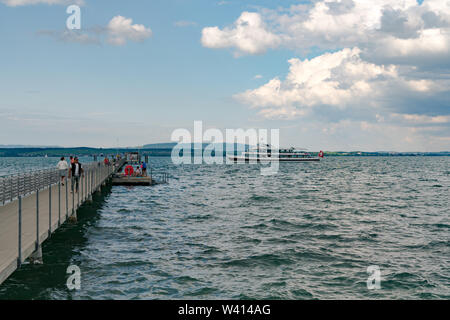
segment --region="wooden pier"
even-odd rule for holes
[[[67,220],[76,221],[76,211],[84,202],[92,200],[92,194],[101,189],[123,165],[125,161],[121,160],[115,166],[107,165],[97,162],[86,165],[83,165],[84,173],[80,178],[78,192],[71,192],[71,180],[67,179],[65,184],[61,185],[59,172],[55,169],[42,170],[38,173],[18,175],[0,179],[0,285],[29,257],[36,261],[42,258],[41,244]]]

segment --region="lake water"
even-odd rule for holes
[[[24,173],[28,172],[32,170],[38,170],[50,168],[56,168],[56,164],[59,162],[60,158],[58,157],[0,157],[0,177],[14,174],[19,173]],[[88,163],[93,161],[93,157],[79,157],[79,161],[82,163]],[[66,158],[68,164],[70,159]]]
[[[84,206],[79,211],[77,224],[66,224],[43,245],[44,264],[38,266],[25,264],[0,286],[0,299],[311,299],[450,299],[450,216],[450,157],[329,157],[318,163],[281,163],[279,174],[272,176],[261,176],[259,165],[192,165],[174,166],[168,158],[151,158],[152,171],[170,173],[170,184],[150,187],[107,187],[101,195],[97,195],[93,204]],[[68,265],[77,265],[81,271],[81,291],[69,291],[66,286]],[[0,172],[10,172],[10,167],[22,168],[37,164],[28,158],[0,158]],[[371,290],[367,288],[367,267],[377,265],[381,272],[381,289]],[[38,164],[53,166],[58,160],[47,158]]]

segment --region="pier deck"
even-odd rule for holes
[[[37,184],[34,177],[21,180],[17,177],[3,178],[0,182],[0,284],[6,280],[21,264],[26,259],[40,248],[41,244],[70,217],[76,217],[76,211],[83,203],[91,199],[92,194],[100,189],[105,182],[110,179],[117,169],[121,167],[122,163],[118,167],[108,166],[97,163],[84,166],[84,175],[80,179],[78,192],[71,193],[71,180],[68,178],[64,186],[59,182],[60,178],[56,170],[49,169],[45,176],[46,180],[39,180]],[[29,182],[36,186],[36,190],[29,192]]]

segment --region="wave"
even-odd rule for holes
[[[235,259],[221,263],[221,266],[228,267],[241,267],[245,268],[258,267],[275,267],[283,265],[287,265],[295,263],[295,261],[289,258],[285,255],[269,254],[262,254],[258,255],[254,255],[247,258]]]

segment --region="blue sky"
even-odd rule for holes
[[[282,145],[304,147],[314,150],[363,150],[434,151],[450,149],[450,109],[448,83],[450,9],[443,5],[410,3],[399,7],[387,0],[381,1],[379,6],[358,6],[352,0],[302,1],[205,1],[201,0],[169,1],[110,1],[84,0],[81,6],[81,30],[69,33],[66,29],[67,6],[78,1],[52,0],[0,0],[0,144],[24,144],[74,146],[129,146],[169,141],[172,130],[179,128],[192,128],[194,120],[202,120],[206,128],[280,128]],[[335,26],[341,15],[353,24]],[[366,15],[367,24],[352,18]],[[144,31],[136,31],[129,26],[143,25]],[[112,43],[112,33],[124,43]],[[422,50],[410,50],[411,46]]]

